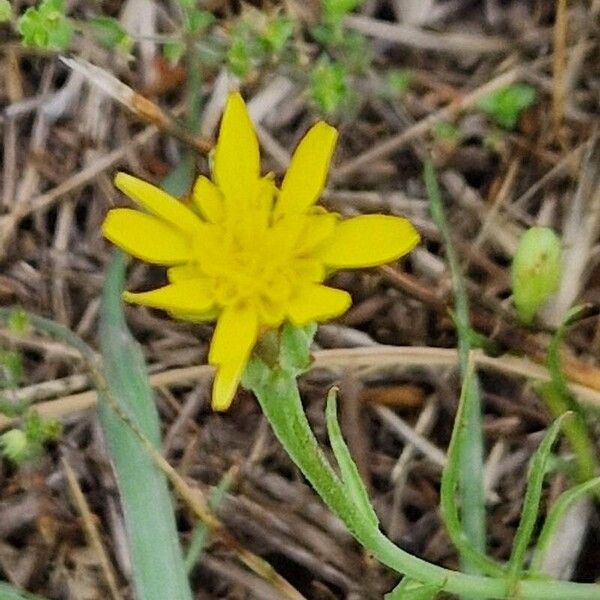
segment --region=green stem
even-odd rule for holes
[[[305,416],[295,378],[275,368],[267,378],[263,378],[259,385],[252,386],[264,413],[277,437],[294,462],[328,506],[346,525],[356,539],[382,563],[397,572],[423,583],[439,585],[445,592],[455,594],[466,594],[474,598],[510,598],[505,579],[465,574],[440,567],[412,555],[393,544],[384,534],[371,524],[353,504],[340,480],[333,470],[322,452]],[[556,581],[523,581],[518,584],[515,597],[524,600],[600,600],[600,585]]]
[[[560,348],[570,325],[585,317],[588,307],[584,307],[572,309],[555,333],[548,348],[547,365],[551,375],[551,383],[539,384],[537,388],[548,407],[554,418],[567,411],[572,411],[575,417],[564,422],[563,430],[575,454],[577,465],[577,479],[580,484],[595,477],[598,464],[594,447],[589,435],[584,412],[568,388],[561,364]]]

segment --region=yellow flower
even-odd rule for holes
[[[419,236],[408,220],[394,216],[368,215],[342,220],[335,214],[315,205],[323,189],[338,132],[322,121],[314,125],[301,141],[294,154],[279,190],[270,176],[261,177],[258,139],[242,97],[234,92],[227,101],[214,154],[213,181],[201,175],[193,187],[193,207],[189,208],[157,187],[124,173],[116,175],[115,185],[148,212],[124,208],[110,210],[103,225],[103,233],[112,242],[130,254],[147,262],[167,266],[168,285],[143,293],[124,292],[125,301],[167,310],[175,318],[197,321],[217,321],[208,361],[217,368],[213,391],[213,408],[224,411],[231,403],[244,368],[262,330],[279,326],[286,320],[297,326],[330,319],[345,312],[352,302],[349,293],[322,284],[326,276],[337,269],[370,267],[392,261],[410,251],[419,242]]]

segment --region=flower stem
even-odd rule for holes
[[[343,485],[320,448],[305,416],[295,377],[278,369],[270,369],[264,365],[270,374],[251,386],[276,436],[292,459],[327,505],[345,524],[358,541],[382,563],[397,572],[420,582],[438,584],[445,593],[466,594],[473,598],[501,598],[518,597],[522,600],[542,599],[547,600],[600,600],[600,585],[567,582],[527,580],[518,583],[515,596],[510,595],[505,579],[471,575],[442,568],[412,555],[393,544],[384,534],[371,524],[353,504]]]

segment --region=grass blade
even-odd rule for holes
[[[189,575],[199,562],[210,536],[210,528],[200,520],[193,530],[189,546],[184,560],[186,571]],[[222,478],[212,493],[207,503],[211,509],[216,510],[225,498],[238,476],[239,468],[233,466]]]
[[[552,424],[534,455],[531,461],[528,474],[528,482],[522,510],[522,515],[516,532],[510,559],[508,565],[507,583],[509,594],[512,595],[515,591],[523,570],[526,552],[534,529],[538,514],[546,468],[552,447],[560,430],[563,420],[573,413],[565,413]]]
[[[175,520],[172,501],[165,477],[156,467],[134,433],[110,407],[106,397],[99,396],[99,413],[109,452],[117,475],[128,538],[136,596],[141,600],[191,600],[191,593],[184,566]],[[107,273],[102,300],[100,328],[100,341],[107,381],[113,398],[156,448],[160,447],[160,433],[159,422],[141,351],[127,330],[122,309],[121,298],[124,276],[124,255],[118,253],[112,260]]]
[[[462,526],[471,545],[481,553],[485,555],[486,541],[485,502],[483,476],[483,445],[481,403],[477,379],[474,376],[468,384],[466,376],[469,362],[471,331],[467,296],[464,286],[457,257],[454,250],[442,203],[441,195],[434,169],[430,161],[424,163],[424,175],[432,217],[439,229],[444,243],[448,263],[450,270],[455,301],[455,321],[458,337],[458,350],[465,404],[464,415],[465,426],[460,428],[463,439],[459,445],[459,459],[458,486],[462,508]],[[478,568],[468,557],[460,555],[464,570],[468,572],[477,572]]]

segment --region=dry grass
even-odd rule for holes
[[[499,0],[432,2],[431,22],[408,0],[372,1],[347,26],[368,34],[375,67],[358,85],[360,102],[354,114],[339,117],[340,145],[324,203],[346,215],[378,211],[408,215],[422,232],[423,244],[404,262],[368,272],[336,275],[334,284],[352,292],[355,306],[337,323],[320,328],[314,369],[301,381],[309,416],[319,436],[324,433],[323,403],[329,384],[342,383],[341,412],[343,426],[384,527],[403,547],[441,565],[456,566],[457,560],[441,525],[438,510],[439,478],[458,396],[449,280],[437,231],[427,211],[420,159],[429,152],[437,163],[456,247],[465,269],[474,327],[496,344],[501,357],[478,356],[485,407],[490,547],[497,558],[507,557],[520,510],[527,462],[550,418],[528,382],[545,376],[543,365],[550,332],[572,302],[599,302],[597,279],[599,194],[598,145],[598,38],[591,12],[598,16],[600,3]],[[0,121],[2,166],[0,204],[0,304],[18,304],[67,325],[95,347],[100,288],[110,251],[98,228],[108,208],[124,202],[110,183],[117,168],[159,182],[190,145],[205,153],[215,130],[229,81],[221,70],[204,73],[204,110],[200,137],[192,136],[176,121],[185,104],[180,84],[163,86],[176,76],[157,56],[151,42],[129,64],[84,41],[73,52],[100,67],[92,78],[85,63],[62,63],[57,56],[23,49],[4,29],[0,33]],[[145,350],[163,421],[166,459],[190,485],[207,494],[233,465],[240,470],[218,516],[240,543],[265,559],[306,598],[324,600],[338,598],[377,599],[392,586],[394,575],[371,563],[305,485],[267,429],[252,397],[241,391],[229,415],[214,415],[208,405],[210,370],[204,366],[211,328],[174,322],[159,312],[127,307],[128,323]],[[117,577],[113,597],[132,597],[118,497],[93,410],[94,395],[81,364],[65,346],[42,338],[19,339],[2,331],[0,345],[21,349],[26,357],[27,387],[17,393],[65,421],[64,437],[39,464],[16,472],[5,464],[0,471],[0,570],[4,579],[54,598],[108,598],[104,581]],[[531,329],[520,325],[509,302],[509,262],[520,234],[530,224],[554,225],[565,243],[565,278],[555,301]],[[267,70],[242,87],[259,130],[267,169],[281,175],[297,141],[314,117],[302,81]],[[197,598],[279,598],[270,583],[241,568],[226,545],[214,544],[192,577]],[[568,338],[565,369],[576,393],[595,413],[600,401],[600,330],[595,319],[578,326]],[[475,107],[479,98],[516,80],[535,84],[539,102],[522,116],[515,131],[500,133]],[[595,509],[576,518],[581,532],[558,563],[572,565],[575,578],[597,579],[599,523]],[[387,68],[412,68],[415,81],[403,97],[384,97],[380,73]],[[164,279],[160,271],[135,262],[129,272],[130,288],[152,287]],[[451,120],[462,136],[457,145],[434,134],[435,124]],[[544,502],[551,502],[569,483],[560,475],[553,475]],[[183,511],[179,520],[183,540],[187,542],[194,519]],[[103,2],[108,15],[136,2]],[[217,0],[215,10],[233,15],[237,7]],[[72,8],[84,15],[88,0],[76,0]],[[197,170],[207,171],[206,156],[198,153]],[[164,18],[170,3],[159,3]]]

